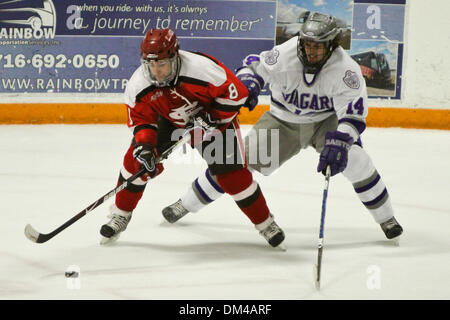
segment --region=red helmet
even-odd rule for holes
[[[141,50],[142,58],[148,60],[159,60],[174,57],[179,49],[178,41],[176,36],[174,32],[170,29],[152,29],[147,32],[145,37],[141,44]]]

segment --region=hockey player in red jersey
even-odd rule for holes
[[[200,129],[200,135],[195,134],[197,140],[190,143],[200,151],[212,143],[225,145],[231,142],[233,146],[231,155],[227,146],[222,158],[216,156],[212,158],[202,153],[202,157],[208,162],[208,169],[214,176],[214,181],[222,190],[231,195],[239,207],[248,217],[263,237],[274,247],[279,246],[284,239],[284,233],[275,222],[268,208],[263,194],[248,169],[237,117],[239,109],[246,102],[248,95],[247,89],[229,69],[216,59],[205,54],[180,50],[177,38],[171,29],[153,29],[148,31],[141,45],[141,66],[134,72],[127,85],[125,96],[128,113],[128,126],[133,132],[133,140],[125,155],[118,183],[120,184],[144,167],[148,170],[145,176],[137,179],[116,195],[115,202],[111,207],[110,221],[101,227],[102,243],[108,243],[115,240],[126,228],[149,180],[162,173],[164,166],[160,163],[156,164],[156,157],[173,143],[172,134],[176,129]],[[235,161],[228,161],[231,156]]]

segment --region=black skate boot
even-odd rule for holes
[[[403,229],[394,217],[393,217],[388,220],[380,224],[381,227],[383,231],[388,239],[393,239],[401,235],[403,231]]]
[[[286,250],[282,243],[285,239],[285,235],[283,231],[276,223],[273,218],[273,217],[272,213],[267,220],[262,223],[255,225],[255,228],[260,231],[259,232],[268,242],[272,247],[280,247],[280,249],[285,250]]]
[[[190,212],[182,205],[182,202],[180,198],[178,201],[167,207],[162,210],[162,213],[165,219],[170,223],[174,223]]]
[[[103,244],[107,244],[111,243],[115,241],[119,238],[121,232],[125,231],[129,222],[130,222],[132,216],[132,212],[127,212],[119,209],[114,205],[110,207],[111,213],[107,217],[112,219],[109,222],[103,225],[100,230],[100,233],[103,237],[100,243]]]

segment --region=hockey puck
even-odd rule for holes
[[[65,277],[70,278],[77,278],[79,275],[79,273],[75,271],[71,271],[69,272],[65,272]]]

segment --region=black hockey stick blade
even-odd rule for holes
[[[43,243],[49,240],[61,231],[59,229],[50,233],[46,234],[39,233],[34,227],[29,224],[27,224],[24,231],[26,237],[31,241],[37,243]]]
[[[123,182],[123,183],[112,190],[67,221],[59,227],[51,232],[47,234],[42,234],[37,231],[29,224],[26,225],[24,232],[26,237],[31,241],[37,243],[43,243],[49,240],[71,225],[84,216],[99,206],[107,200],[112,197],[117,193],[124,189],[130,183],[145,173],[146,171],[145,169],[141,169],[141,170]],[[165,150],[157,160],[157,164],[158,163],[169,156],[175,149],[189,140],[191,135],[185,134],[181,139],[166,150]]]
[[[31,241],[37,243],[43,243],[49,240],[71,225],[101,204],[109,198],[111,193],[117,193],[119,189],[122,190],[123,188],[121,185],[106,195],[102,198],[98,200],[82,211],[48,234],[44,234],[40,233],[29,224],[26,225],[24,232],[26,237]]]

